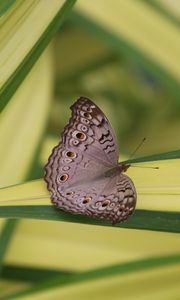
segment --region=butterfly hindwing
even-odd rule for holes
[[[54,199],[54,203],[60,208],[62,208],[66,211],[73,213],[79,214],[83,214],[98,218],[109,220],[114,224],[118,222],[125,221],[133,212],[135,208],[136,202],[136,192],[133,184],[129,177],[125,175],[120,174],[115,176],[112,178],[102,178],[96,181],[97,180],[92,181],[91,183],[87,182],[83,184],[73,186],[69,186],[67,189],[60,191],[58,199]]]

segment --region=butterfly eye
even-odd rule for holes
[[[86,139],[86,135],[82,132],[78,132],[77,134],[76,132],[76,138],[82,141]]]
[[[103,201],[102,206],[103,207],[105,207],[109,205],[110,204],[110,200],[107,199]]]
[[[92,199],[91,197],[88,197],[83,200],[83,204],[85,204],[89,203]]]
[[[67,181],[68,177],[68,175],[66,174],[64,174],[60,177],[60,181],[63,182]]]
[[[75,158],[76,157],[76,153],[74,152],[68,151],[67,153],[66,151],[66,156],[71,158]]]

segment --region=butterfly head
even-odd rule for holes
[[[127,170],[127,169],[132,165],[128,164],[119,163],[119,166],[120,172],[126,172]]]

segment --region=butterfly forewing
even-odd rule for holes
[[[111,167],[112,165],[116,165],[119,157],[119,153],[118,146],[116,139],[111,126],[109,122],[104,114],[97,105],[94,104],[91,100],[84,97],[80,97],[71,107],[72,112],[72,116],[62,135],[62,140],[65,145],[68,138],[70,144],[74,146],[74,144],[77,145],[77,135],[82,138],[80,146],[81,150],[86,150],[86,156],[87,154],[91,157],[97,160],[99,159],[101,164],[106,164]],[[83,143],[83,136],[85,133],[85,139]],[[79,133],[83,133],[82,137]]]

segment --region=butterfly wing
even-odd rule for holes
[[[82,97],[71,107],[72,115],[68,124],[65,128],[62,134],[62,142],[54,148],[52,153],[45,168],[45,179],[48,185],[48,188],[51,193],[51,199],[58,207],[73,213],[90,215],[95,217],[108,219],[115,223],[125,220],[133,212],[136,202],[136,194],[134,186],[131,180],[126,176],[121,174],[117,167],[119,154],[116,140],[112,129],[107,119],[101,110],[89,99]],[[113,169],[117,171],[108,173],[108,171]]]
[[[62,136],[64,142],[71,134],[70,130],[73,124],[74,129],[76,128],[81,131],[85,131],[86,127],[91,130],[87,134],[93,137],[93,140],[89,141],[91,146],[89,148],[87,144],[83,146],[85,146],[86,152],[90,157],[100,161],[105,164],[106,162],[110,166],[116,165],[119,157],[119,150],[117,141],[114,133],[110,123],[107,118],[97,105],[89,99],[84,97],[80,97],[71,107],[73,113],[70,122],[65,129]]]
[[[48,188],[52,195],[52,200],[57,197],[58,191],[65,189],[71,184],[81,183],[83,180],[89,181],[93,178],[104,174],[109,169],[117,165],[118,157],[119,156],[117,144],[110,124],[101,110],[90,100],[81,96],[71,108],[72,110],[72,115],[68,124],[65,128],[62,134],[62,142],[54,148],[46,166],[45,167],[45,179],[48,184]]]
[[[56,205],[66,211],[78,214],[83,214],[102,219],[110,220],[113,224],[125,221],[133,212],[135,208],[136,202],[136,193],[135,188],[130,178],[125,175],[120,174],[110,178],[103,178],[86,183],[81,185],[71,186],[64,191],[59,192],[59,195],[55,202]]]

